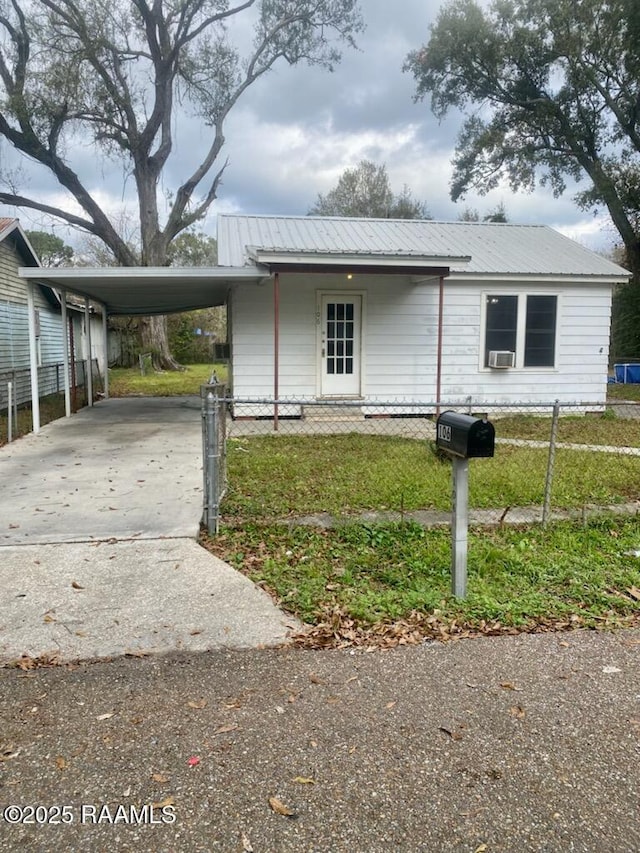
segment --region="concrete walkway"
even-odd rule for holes
[[[25,655],[35,658],[54,654],[61,660],[133,653],[252,647],[282,643],[290,624],[269,597],[247,579],[197,545],[202,496],[200,404],[198,398],[131,398],[110,400],[44,427],[39,435],[30,435],[0,449],[0,663]]]

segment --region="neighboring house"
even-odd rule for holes
[[[6,407],[7,381],[13,380],[18,404],[30,399],[31,392],[29,371],[30,365],[27,300],[27,284],[18,274],[19,267],[40,267],[38,259],[17,219],[0,218],[0,407]],[[38,367],[62,362],[63,341],[59,298],[48,286],[35,286],[34,298],[36,313],[36,339]],[[58,391],[56,370],[42,371],[40,392],[42,396]]]
[[[545,226],[482,223],[301,217],[219,215],[218,220],[219,264],[265,270],[262,283],[238,283],[229,290],[230,376],[234,397],[329,400],[422,402],[475,400],[508,404],[558,401],[604,403],[606,396],[612,287],[629,279],[627,271]],[[290,406],[285,413],[299,414],[299,406]]]

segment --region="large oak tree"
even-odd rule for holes
[[[340,59],[339,46],[352,45],[362,23],[357,0],[127,0],[0,0],[0,136],[27,158],[49,169],[69,200],[58,207],[24,191],[14,175],[6,175],[0,203],[39,210],[101,239],[121,266],[168,264],[171,243],[179,234],[202,219],[216,197],[225,164],[221,163],[226,118],[244,92],[279,61],[293,65],[304,62],[330,68]],[[93,144],[96,171],[112,172],[116,160],[121,174],[133,178],[138,199],[138,253],[120,234],[89,182],[74,162],[78,142]],[[167,186],[168,163],[175,150],[175,129],[179,110],[189,110],[208,131],[208,142],[196,166],[184,172],[177,187]],[[144,325],[144,347],[156,352],[158,366],[175,366],[168,349],[164,318],[148,318]],[[238,45],[231,38],[235,23],[244,20],[253,27],[252,39],[240,28]],[[166,212],[162,205],[167,190],[172,202]]]
[[[569,181],[588,179],[589,187],[576,198],[583,207],[605,206],[621,238],[634,281],[628,293],[630,311],[640,311],[640,4],[635,0],[494,0],[487,9],[472,0],[453,0],[442,7],[427,44],[409,55],[406,66],[416,77],[418,100],[430,96],[433,110],[440,118],[453,109],[468,112],[458,141],[451,192],[455,200],[471,189],[488,192],[506,177],[514,189],[532,189],[538,179],[549,184],[557,195],[564,191]],[[637,335],[628,345],[640,348],[640,312],[627,324],[627,331]]]

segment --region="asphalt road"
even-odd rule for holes
[[[485,853],[533,851],[631,853],[640,850],[640,630],[601,634],[590,632],[479,639],[377,652],[274,650],[226,651],[130,659],[28,671],[0,669],[0,801],[0,848],[4,851],[241,851],[259,853],[387,853],[393,851],[440,853]]]

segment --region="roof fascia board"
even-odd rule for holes
[[[309,261],[301,264],[270,264],[272,272],[286,274],[299,274],[303,273],[323,275],[332,274],[344,274],[389,275],[420,276],[432,278],[442,276],[446,278],[449,274],[449,267],[438,267],[419,265],[408,266],[404,265],[355,264],[350,263],[318,264]]]
[[[631,274],[618,276],[611,274],[568,274],[506,273],[496,273],[463,271],[452,271],[448,280],[452,282],[467,282],[472,281],[498,283],[520,283],[531,282],[557,284],[623,284],[627,282]]]
[[[268,274],[263,267],[254,266],[232,267],[123,267],[91,268],[86,267],[78,268],[43,268],[19,267],[20,276],[26,278],[39,278],[58,286],[58,282],[87,281],[98,279],[138,279],[142,281],[146,279],[183,279],[233,279],[244,280],[259,279]],[[70,284],[60,284],[68,289],[72,289]]]

